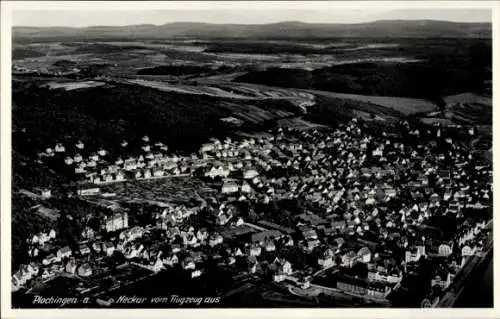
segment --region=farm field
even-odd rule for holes
[[[492,105],[492,99],[491,97],[483,96],[476,94],[468,92],[464,93],[453,95],[443,97],[443,99],[447,105],[464,104],[478,104],[491,107]]]
[[[66,90],[67,91],[78,89],[96,87],[106,84],[104,82],[90,81],[81,81],[79,82],[50,82],[45,85],[52,89],[57,89],[62,88]]]
[[[233,93],[225,91],[216,87],[204,86],[197,86],[183,85],[175,84],[175,85],[165,82],[155,81],[151,81],[140,79],[130,80],[126,82],[158,89],[164,91],[171,92],[175,92],[187,94],[203,95],[207,95],[211,96],[232,98],[243,99],[256,99],[256,98],[238,94]]]
[[[433,111],[437,109],[437,105],[429,101],[421,99],[407,98],[383,96],[374,96],[353,94],[337,93],[330,93],[332,92],[325,93],[323,92],[322,94],[335,98],[357,101],[367,103],[394,110],[401,113],[405,115],[409,115],[417,113]]]

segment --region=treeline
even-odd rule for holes
[[[137,85],[116,84],[77,90],[66,91],[61,89],[54,90],[16,82],[13,92],[13,109],[12,116],[18,132],[14,135],[13,149],[22,154],[34,155],[48,147],[54,147],[56,142],[66,143],[69,151],[79,139],[92,149],[104,146],[110,153],[121,153],[120,143],[125,139],[131,145],[141,142],[143,136],[148,135],[152,141],[160,141],[168,145],[171,150],[183,153],[190,153],[199,149],[200,144],[205,143],[211,137],[223,137],[235,130],[231,125],[220,120],[233,115],[233,108],[245,113],[245,107],[249,106],[248,113],[256,107],[268,110],[284,110],[299,112],[289,101],[269,100],[242,101],[236,99],[166,92]]]
[[[21,198],[14,195],[12,199],[11,220],[11,248],[12,256],[11,261],[13,270],[16,270],[20,264],[27,263],[29,260],[28,252],[29,248],[27,241],[29,235],[48,230],[52,227],[51,222],[47,219],[42,217],[30,209],[36,203],[25,197]]]
[[[293,43],[259,42],[245,42],[235,41],[233,42],[221,42],[210,45],[204,52],[215,53],[229,53],[252,54],[330,54],[338,52],[339,47],[333,44],[328,47],[315,47],[299,43]],[[347,47],[354,46],[354,44],[352,44]]]
[[[74,143],[78,140],[95,147],[103,146],[112,151],[114,147],[118,147],[122,140],[138,141],[146,134],[154,141],[159,140],[167,143],[171,149],[190,151],[196,149],[211,136],[217,136],[225,132],[227,128],[220,118],[229,116],[230,112],[218,106],[220,101],[216,98],[203,96],[168,93],[133,85],[117,85],[70,91],[52,90],[31,86],[13,91],[13,121],[17,127],[25,130],[25,137],[28,141],[16,143],[12,147],[22,153],[32,153],[30,149],[38,149],[55,146],[56,141]]]

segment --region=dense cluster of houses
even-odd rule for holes
[[[41,162],[45,158],[57,158],[64,162],[67,171],[77,175],[81,183],[93,184],[97,187],[92,187],[88,186],[89,189],[98,189],[97,185],[121,182],[128,180],[136,180],[160,178],[171,175],[176,176],[191,173],[193,158],[184,157],[180,157],[174,154],[167,155],[168,147],[161,142],[151,143],[148,136],[144,136],[139,150],[131,149],[128,142],[124,141],[120,144],[122,151],[117,158],[112,158],[106,149],[101,147],[98,151],[88,151],[84,143],[79,141],[72,147],[67,149],[63,143],[56,143],[54,147],[47,147],[43,152],[39,152],[38,157]],[[79,195],[93,195],[98,192],[85,192]]]
[[[352,267],[358,262],[374,262],[380,264],[365,282],[373,281],[391,286],[401,281],[406,265],[418,262],[421,257],[428,256],[449,257],[449,265],[463,266],[467,257],[482,248],[483,242],[475,237],[485,226],[485,220],[468,221],[460,226],[460,231],[450,238],[443,238],[436,232],[423,231],[424,226],[438,216],[451,216],[464,221],[464,209],[485,209],[491,202],[491,167],[481,165],[465,147],[448,137],[444,137],[440,128],[422,132],[405,121],[398,125],[414,140],[409,142],[385,133],[377,136],[364,132],[355,119],[346,125],[327,133],[318,130],[300,131],[279,129],[268,136],[234,142],[228,139],[223,142],[216,140],[201,146],[202,157],[216,159],[205,170],[204,177],[224,179],[220,193],[240,201],[258,201],[264,203],[287,198],[299,198],[315,205],[316,210],[298,215],[293,228],[302,233],[297,245],[310,253],[319,255],[318,264],[325,268],[332,267],[337,256],[342,267]],[[273,169],[285,172],[281,177],[266,177]],[[395,249],[401,249],[405,253],[396,260],[391,253]],[[346,238],[361,244],[342,245]],[[452,254],[456,242],[459,246],[459,254]],[[380,288],[379,293],[387,294],[387,288]],[[427,139],[419,143],[419,137],[425,135]],[[370,246],[377,253],[371,254],[369,248],[362,245]],[[439,280],[432,284],[443,285]]]
[[[286,199],[296,199],[307,203],[307,207],[293,215],[287,225],[281,224],[272,216],[253,225],[251,238],[233,237],[229,246],[223,232],[194,227],[186,222],[201,210],[174,204],[155,213],[155,223],[147,229],[137,226],[129,228],[127,212],[115,212],[103,220],[101,231],[120,234],[114,239],[96,243],[94,230],[86,228],[81,237],[87,241],[76,255],[81,256],[93,253],[109,256],[118,250],[128,259],[155,272],[178,264],[195,278],[203,273],[203,263],[207,256],[223,256],[221,263],[226,266],[242,267],[238,260],[245,259],[242,271],[257,273],[265,270],[278,282],[290,280],[304,284],[303,278],[310,278],[315,272],[331,268],[343,269],[336,285],[337,289],[350,293],[383,299],[402,281],[405,273],[422,258],[438,256],[446,260],[446,265],[437,270],[432,286],[448,287],[453,273],[463,266],[467,258],[483,248],[482,232],[487,222],[464,216],[466,210],[482,209],[491,205],[491,167],[482,164],[460,143],[456,143],[438,127],[422,129],[401,121],[397,126],[401,134],[372,134],[354,119],[334,129],[295,130],[278,128],[254,138],[213,140],[201,146],[199,153],[188,156],[167,155],[168,148],[161,143],[151,144],[147,135],[142,139],[141,155],[111,160],[104,148],[83,157],[85,146],[79,141],[75,146],[78,153],[67,155],[65,146],[59,143],[43,152],[40,157],[62,155],[66,165],[95,185],[132,179],[158,178],[167,175],[190,174],[207,180],[221,181],[219,201],[210,208],[215,217],[214,228],[231,230],[249,228],[244,216],[234,215],[231,202],[244,202],[265,204]],[[81,274],[78,269],[86,264],[81,273],[91,275],[91,264],[84,262],[79,264],[73,253],[59,250],[42,265],[47,268],[68,259],[66,266],[55,269]],[[449,236],[443,236],[438,229],[428,226],[438,217],[452,217],[459,222],[459,231]],[[286,257],[294,249],[316,262],[309,264],[294,264]],[[365,264],[369,275],[362,277],[347,274],[359,264]],[[49,234],[37,234],[32,242],[42,246],[54,237]],[[154,240],[150,238],[151,229],[160,230],[164,235]],[[24,273],[33,275],[34,265],[21,267]],[[402,132],[411,139],[402,139]],[[123,142],[121,146],[125,149],[129,143]]]

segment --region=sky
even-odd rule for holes
[[[284,21],[297,21],[313,23],[360,23],[378,20],[397,19],[405,20],[426,19],[465,22],[492,22],[491,11],[487,9],[402,9],[392,10],[385,8],[361,8],[337,9],[329,7],[322,10],[318,9],[298,8],[294,9],[272,8],[263,9],[262,6],[242,9],[224,8],[208,8],[204,10],[193,9],[189,10],[180,9],[170,10],[125,10],[121,9],[105,10],[86,9],[82,10],[47,10],[43,11],[19,9],[13,10],[12,18],[14,26],[57,26],[80,27],[100,25],[111,26],[146,24],[163,24],[173,22],[237,23],[242,24],[257,24],[272,23]]]

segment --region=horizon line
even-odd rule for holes
[[[33,25],[12,25],[12,28],[61,28],[82,29],[87,28],[110,27],[123,27],[146,26],[162,26],[174,24],[188,24],[211,25],[229,25],[252,26],[260,26],[293,23],[297,24],[318,25],[357,25],[374,23],[379,22],[403,22],[416,21],[441,22],[467,24],[488,24],[492,25],[492,21],[474,21],[476,22],[466,21],[440,20],[438,19],[377,19],[364,22],[310,22],[295,20],[285,20],[276,22],[256,23],[236,23],[238,22],[224,23],[203,22],[195,21],[173,21],[160,24],[148,23],[114,25],[97,25],[77,26],[57,25],[53,26]]]

